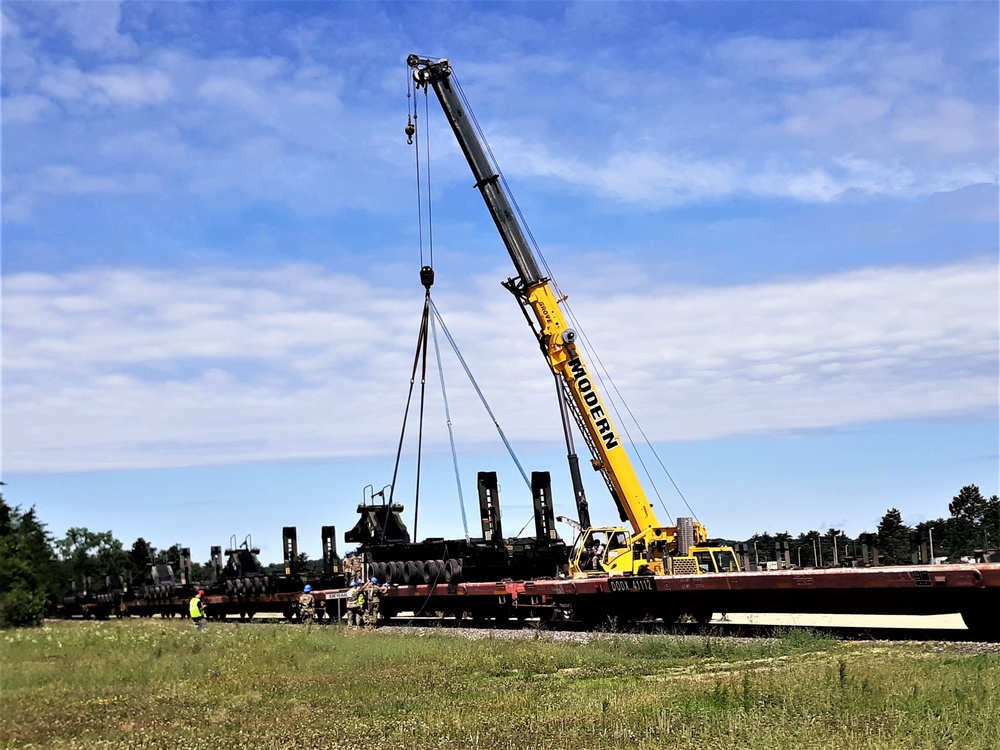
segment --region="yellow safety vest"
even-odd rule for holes
[[[191,599],[189,606],[190,617],[194,619],[194,618],[198,618],[203,616],[200,606],[200,599],[196,596]]]

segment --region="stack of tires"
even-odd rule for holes
[[[238,595],[253,595],[266,593],[270,588],[269,581],[267,577],[254,576],[248,577],[226,579],[225,583],[226,593],[231,596]]]
[[[462,580],[463,566],[462,561],[457,559],[445,560],[377,562],[371,564],[370,568],[372,576],[383,582],[398,585],[429,585],[458,583]]]
[[[176,586],[170,583],[155,585],[146,585],[141,588],[140,593],[140,597],[147,600],[158,601],[173,598],[175,595]]]

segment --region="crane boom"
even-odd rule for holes
[[[661,526],[640,482],[619,433],[578,348],[576,333],[568,324],[552,281],[543,275],[531,245],[506,193],[502,182],[452,81],[452,71],[448,59],[435,60],[410,54],[407,60],[417,87],[433,90],[471,168],[479,190],[517,271],[517,276],[504,284],[517,298],[528,316],[550,368],[563,386],[564,398],[592,452],[594,468],[602,473],[621,516],[632,528],[632,544],[645,550],[650,569],[661,572],[668,545],[675,543],[678,528]],[[708,535],[700,524],[695,523],[692,543],[704,540]],[[580,518],[583,525],[589,525],[589,519]]]

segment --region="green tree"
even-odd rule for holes
[[[83,527],[73,527],[68,530],[65,538],[55,541],[55,546],[63,565],[64,577],[68,580],[78,581],[88,579],[95,588],[103,586],[104,577],[110,573],[119,573],[124,571],[128,564],[128,555],[124,550],[120,541],[116,539],[110,531],[102,532],[93,532]]]
[[[895,508],[889,508],[881,520],[877,531],[880,562],[885,565],[891,565],[906,564],[911,562],[909,535],[911,529],[903,523],[901,512]]]
[[[950,560],[957,560],[964,556],[971,556],[974,550],[997,547],[1000,540],[1000,499],[995,495],[987,499],[982,494],[979,487],[975,485],[964,486],[948,505],[951,516],[947,538]]]
[[[56,605],[58,594],[57,569],[51,545],[51,537],[37,518],[33,508],[26,512],[8,505],[0,493],[0,627],[40,626],[46,613]]]
[[[814,567],[819,567],[822,563],[820,544],[821,534],[815,530],[811,530],[808,532],[800,534],[796,540],[796,546],[801,548],[801,558],[804,566],[812,565]],[[798,552],[795,557],[798,559]]]
[[[1000,496],[994,494],[986,502],[986,507],[983,514],[983,532],[985,548],[993,550],[1000,549]]]
[[[922,538],[927,539],[929,544],[934,549],[927,549],[936,558],[951,558],[951,548],[949,543],[953,521],[948,519],[939,518],[918,523],[915,527],[916,531],[920,532]]]
[[[830,528],[822,538],[822,543],[828,546],[828,561],[831,565],[836,561],[838,565],[843,563],[843,559],[845,555],[845,544],[850,541],[841,529]]]
[[[127,571],[134,586],[145,580],[147,571],[154,561],[157,551],[152,545],[140,536],[133,544],[127,554]]]
[[[170,565],[175,569],[175,573],[178,572],[181,554],[180,553],[181,546],[178,542],[168,548],[157,552],[155,558],[155,563],[160,564],[166,564]]]

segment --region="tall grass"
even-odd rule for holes
[[[330,627],[212,625],[202,633],[180,619],[56,623],[35,631],[0,631],[0,746],[14,748],[463,748],[699,748],[957,748],[975,750],[1000,747],[1000,654],[966,654],[962,649],[925,645],[843,644],[798,631],[781,638],[746,642],[714,636],[611,636],[581,644],[546,638],[469,640],[451,633],[403,634],[389,629],[367,634]]]

